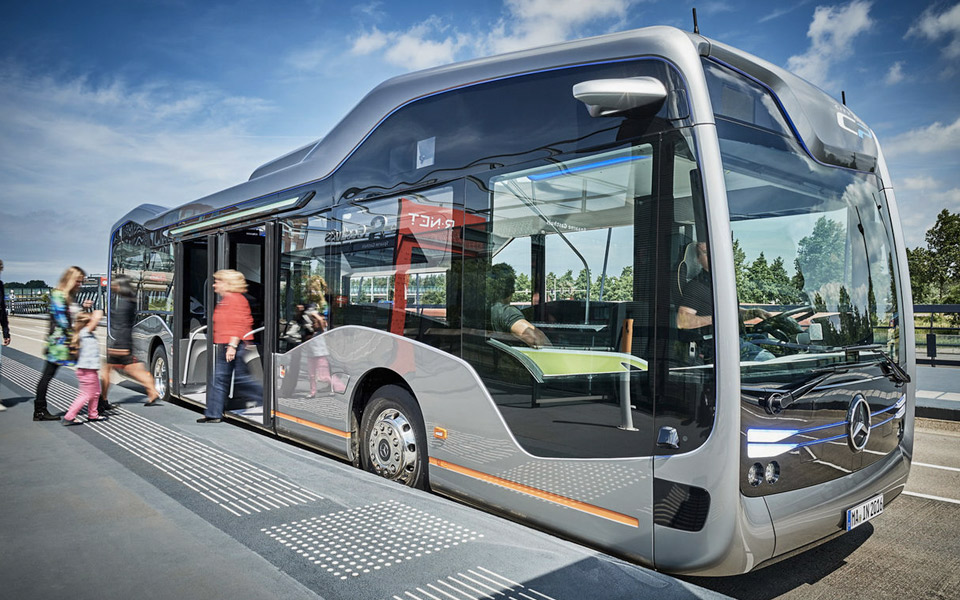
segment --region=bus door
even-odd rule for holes
[[[213,307],[212,275],[214,266],[214,254],[211,250],[215,243],[215,236],[206,236],[184,241],[178,244],[179,262],[182,266],[179,283],[175,285],[177,296],[175,307],[177,315],[176,332],[177,341],[175,345],[176,386],[179,395],[195,402],[205,403],[207,389],[212,363],[208,350],[209,328]]]
[[[225,406],[225,412],[251,421],[259,425],[267,424],[264,418],[264,381],[265,329],[264,324],[265,302],[265,282],[267,258],[267,224],[219,233],[217,269],[232,269],[240,272],[246,280],[247,289],[244,295],[250,307],[253,323],[243,337],[249,341],[241,346],[243,350],[237,353],[237,362]]]

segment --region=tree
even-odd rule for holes
[[[926,232],[926,237],[929,261],[929,272],[931,281],[936,288],[937,302],[942,303],[953,286],[960,280],[960,214],[950,213],[946,208],[939,213],[935,225]]]
[[[612,278],[608,278],[605,288],[605,300],[612,301],[633,301],[634,285],[633,266],[625,266],[622,271],[619,277]]]
[[[913,249],[907,248],[906,251],[910,275],[910,282],[913,300],[914,303],[926,303],[930,298],[930,287],[932,283],[933,277],[931,270],[932,258],[928,249],[923,247],[918,247]]]
[[[530,277],[525,273],[522,272],[517,275],[515,283],[515,291],[513,297],[513,301],[518,302],[530,302],[532,297],[532,287]]]
[[[741,302],[753,302],[756,295],[756,287],[751,279],[747,276],[746,254],[744,250],[740,247],[739,240],[733,239],[733,248],[735,272],[735,280],[738,292],[738,297]]]
[[[843,225],[822,215],[817,221],[811,234],[799,240],[797,248],[797,256],[795,264],[798,272],[802,273],[806,289],[817,290],[827,283],[843,281],[844,265],[845,233]]]

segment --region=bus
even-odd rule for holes
[[[709,576],[738,574],[764,567],[880,517],[908,480],[914,435],[915,377],[913,314],[904,242],[890,176],[874,132],[844,104],[776,65],[705,37],[668,27],[651,27],[464,62],[394,77],[372,90],[325,137],[256,168],[247,181],[175,208],[141,205],[118,221],[110,234],[110,272],[131,277],[139,294],[134,350],[153,372],[160,394],[203,407],[214,368],[212,274],[233,268],[246,276],[254,323],[243,360],[263,383],[263,398],[230,400],[227,417],[331,454],[401,485],[426,489],[666,572]],[[326,328],[307,328],[303,314],[323,314]]]

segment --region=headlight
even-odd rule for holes
[[[779,480],[780,474],[780,469],[779,465],[775,460],[766,465],[764,476],[766,482],[770,484],[774,484]]]
[[[748,469],[747,477],[749,484],[754,487],[759,485],[763,480],[764,466],[760,463],[755,463]]]

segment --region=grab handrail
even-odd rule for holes
[[[195,338],[198,333],[207,329],[208,325],[202,325],[190,333],[185,359],[183,376],[181,384],[186,386],[189,371],[190,353]]]

